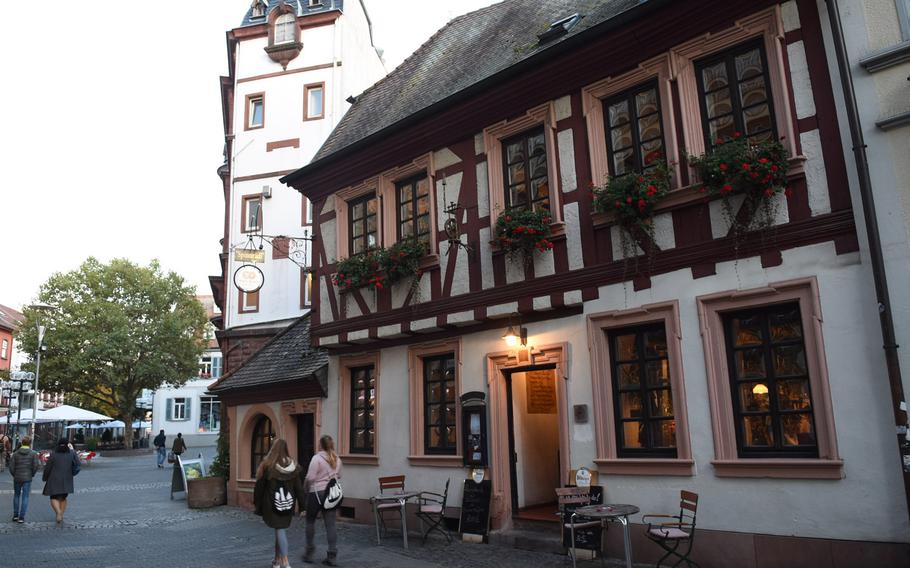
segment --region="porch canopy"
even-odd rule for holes
[[[325,351],[312,348],[310,340],[310,317],[308,313],[279,333],[241,365],[208,387],[208,391],[223,399],[240,396],[245,400],[279,400],[291,398],[323,398],[327,396],[328,355]]]
[[[59,421],[68,422],[72,421],[85,422],[89,422],[108,421],[112,419],[111,417],[91,411],[68,405],[62,405],[57,407],[43,411],[39,411],[38,417],[38,421]]]

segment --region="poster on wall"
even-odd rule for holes
[[[526,382],[528,414],[557,414],[557,401],[555,379],[555,374],[553,370],[544,370],[542,371],[534,371],[526,373]]]

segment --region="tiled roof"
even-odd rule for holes
[[[318,152],[311,165],[319,161],[471,86],[551,48],[578,34],[617,17],[649,0],[506,0],[454,19],[441,29],[391,73],[360,95]],[[538,36],[549,29],[551,24],[577,13],[583,16],[567,33],[538,45]]]
[[[24,321],[24,315],[20,312],[14,309],[1,304],[0,305],[0,327],[12,331],[16,331]]]
[[[241,23],[241,27],[261,24],[267,21],[267,16],[274,8],[283,3],[287,4],[296,9],[297,16],[302,16],[317,13],[343,9],[343,0],[322,0],[318,4],[311,6],[309,0],[266,0],[268,7],[265,17],[252,18],[252,1]]]
[[[246,389],[263,386],[273,386],[293,381],[313,380],[321,383],[322,393],[326,393],[326,387],[328,356],[324,351],[312,349],[310,341],[310,317],[308,313],[281,332],[248,359],[239,367],[223,377],[209,387],[209,391],[217,394],[239,389]]]

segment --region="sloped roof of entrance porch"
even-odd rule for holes
[[[278,334],[236,369],[224,375],[207,389],[224,400],[233,398],[241,402],[283,400],[289,398],[310,398],[327,396],[327,386],[328,356],[325,351],[312,348],[310,338],[310,317],[308,313]]]

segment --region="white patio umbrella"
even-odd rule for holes
[[[150,428],[151,426],[151,422],[145,421],[139,422],[141,421],[134,421],[132,425],[133,429],[146,428]]]
[[[117,420],[113,420],[111,421],[102,423],[97,426],[97,428],[109,428],[113,429],[118,428],[125,428],[125,423],[121,421]]]
[[[77,423],[65,427],[65,430],[72,430],[83,429],[87,428],[87,426],[83,424],[79,423]]]
[[[44,411],[39,411],[38,420],[55,421],[81,421],[79,422],[94,421],[111,420],[111,417],[91,411],[67,405],[63,405]]]

